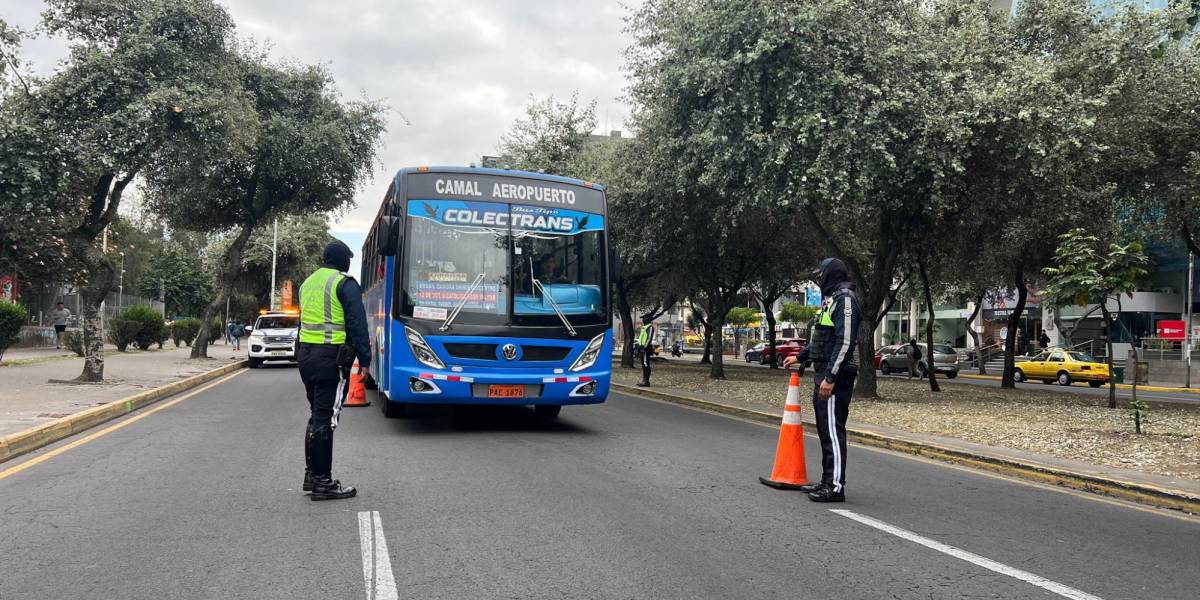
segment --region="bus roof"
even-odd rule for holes
[[[478,167],[439,166],[430,166],[426,167],[408,167],[400,169],[395,176],[396,180],[407,173],[452,173],[486,175],[517,177],[541,180],[591,187],[601,191],[605,189],[602,184],[594,182],[585,182],[581,180],[556,175],[511,169],[505,169]]]

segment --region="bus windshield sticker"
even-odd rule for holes
[[[565,209],[522,205],[507,206],[498,204],[450,200],[411,200],[408,207],[410,216],[428,219],[446,226],[504,230],[510,227],[516,231],[547,234],[573,235],[587,231],[598,231],[604,229],[604,216]]]
[[[446,308],[438,308],[423,306],[415,306],[413,312],[413,317],[418,319],[442,321],[446,319],[448,312]]]

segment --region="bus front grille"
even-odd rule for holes
[[[452,357],[464,359],[487,360],[496,360],[496,344],[466,343],[445,343],[444,346],[446,350]]]

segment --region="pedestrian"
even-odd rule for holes
[[[239,321],[235,320],[231,326],[231,335],[234,351],[240,351],[240,338],[245,335],[245,326]]]
[[[338,425],[340,410],[348,392],[351,368],[356,358],[362,371],[367,373],[368,387],[372,386],[368,369],[372,359],[365,309],[359,284],[344,272],[349,270],[353,252],[342,241],[333,241],[324,249],[321,266],[305,280],[301,287],[299,344],[297,355],[300,375],[305,388],[310,410],[305,440],[305,471],[303,489],[311,492],[311,500],[343,499],[356,496],[356,488],[343,485],[332,477],[333,434]]]
[[[1042,350],[1048,349],[1051,342],[1051,340],[1045,331],[1046,330],[1042,330],[1038,338],[1038,342]]]
[[[227,319],[224,329],[224,338],[226,341],[227,345],[232,343],[233,319]]]
[[[861,308],[845,264],[837,258],[825,258],[809,277],[820,286],[824,299],[810,343],[799,355],[789,356],[784,362],[785,368],[793,364],[811,362],[814,370],[813,406],[822,453],[822,481],[801,487],[814,502],[844,502],[846,455],[845,425],[858,368],[854,358],[861,318]]]
[[[911,338],[907,350],[909,358],[909,380],[915,377],[919,378],[923,376],[919,370],[920,365],[923,358],[921,350],[915,339]]]
[[[655,332],[655,328],[652,322],[651,316],[648,314],[642,316],[643,324],[639,332],[636,343],[641,348],[640,359],[643,374],[642,381],[637,384],[638,387],[650,387],[651,364],[651,360],[653,352],[653,343]]]
[[[65,344],[65,332],[71,313],[65,306],[63,302],[59,301],[48,313],[49,320],[49,324],[53,326],[56,334],[56,349],[61,349]]]

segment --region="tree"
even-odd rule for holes
[[[327,216],[318,214],[298,216],[289,215],[279,218],[278,227],[277,255],[274,263],[276,287],[282,286],[284,281],[301,282],[319,266],[324,248],[335,239],[330,233]],[[233,292],[247,295],[253,310],[268,306],[271,299],[271,282],[273,229],[265,226],[256,230],[247,244],[242,256],[242,265],[234,274]],[[214,273],[220,271],[219,264],[227,256],[231,238],[219,239],[205,250],[204,260],[207,272]]]
[[[236,154],[244,134],[248,107],[230,63],[234,24],[226,11],[209,0],[115,0],[103,3],[85,0],[48,0],[43,20],[47,33],[65,35],[71,42],[71,54],[56,75],[28,86],[24,93],[5,96],[6,129],[20,134],[16,141],[5,141],[20,150],[17,176],[0,182],[4,195],[17,198],[18,206],[45,205],[37,224],[62,227],[41,241],[58,246],[56,259],[71,263],[65,274],[74,275],[81,288],[85,333],[99,331],[99,305],[117,283],[116,267],[94,242],[117,216],[126,188],[154,164],[194,170],[212,156]],[[80,380],[95,381],[103,379],[102,337],[85,334],[90,341]],[[17,256],[33,256],[22,240],[8,248]]]
[[[323,214],[353,204],[353,193],[373,170],[380,137],[384,129],[383,106],[371,101],[343,102],[336,93],[330,73],[320,66],[271,65],[264,55],[243,55],[238,62],[243,90],[254,100],[255,111],[250,152],[224,157],[205,170],[173,169],[168,163],[152,180],[150,195],[153,207],[178,229],[220,232],[229,242],[216,276],[216,294],[203,313],[201,331],[191,349],[191,358],[206,357],[213,317],[223,308],[227,297],[233,292],[247,245],[256,228],[276,216],[292,214]]]
[[[509,131],[501,139],[498,150],[513,168],[566,175],[572,172],[574,163],[583,150],[588,137],[596,127],[595,100],[581,107],[577,91],[571,94],[569,102],[557,102],[552,94],[541,101],[531,96],[526,109],[526,118],[517,120]]]
[[[741,329],[756,321],[758,317],[757,313],[751,308],[747,307],[736,307],[729,310],[724,320],[734,330],[734,350],[735,354],[740,352],[740,339],[739,334]]]
[[[1133,242],[1128,244],[1102,243],[1099,237],[1077,228],[1059,236],[1060,242],[1053,260],[1054,265],[1041,270],[1049,279],[1041,290],[1041,296],[1057,305],[1075,304],[1085,306],[1090,303],[1098,304],[1102,309],[1105,326],[1111,329],[1112,317],[1108,304],[1111,299],[1119,303],[1122,295],[1132,296],[1138,280],[1146,274],[1147,259],[1140,242]],[[1116,408],[1116,379],[1110,376],[1108,407]],[[1106,335],[1108,367],[1110,374],[1114,372],[1111,335]],[[1136,365],[1138,351],[1133,347],[1133,357]],[[1133,395],[1136,400],[1136,382]]]
[[[161,293],[164,304],[164,311],[168,319],[179,317],[200,315],[212,294],[212,283],[204,269],[201,257],[182,248],[171,240],[165,240],[146,266],[145,275],[138,280],[138,291],[145,298],[158,298]]]

